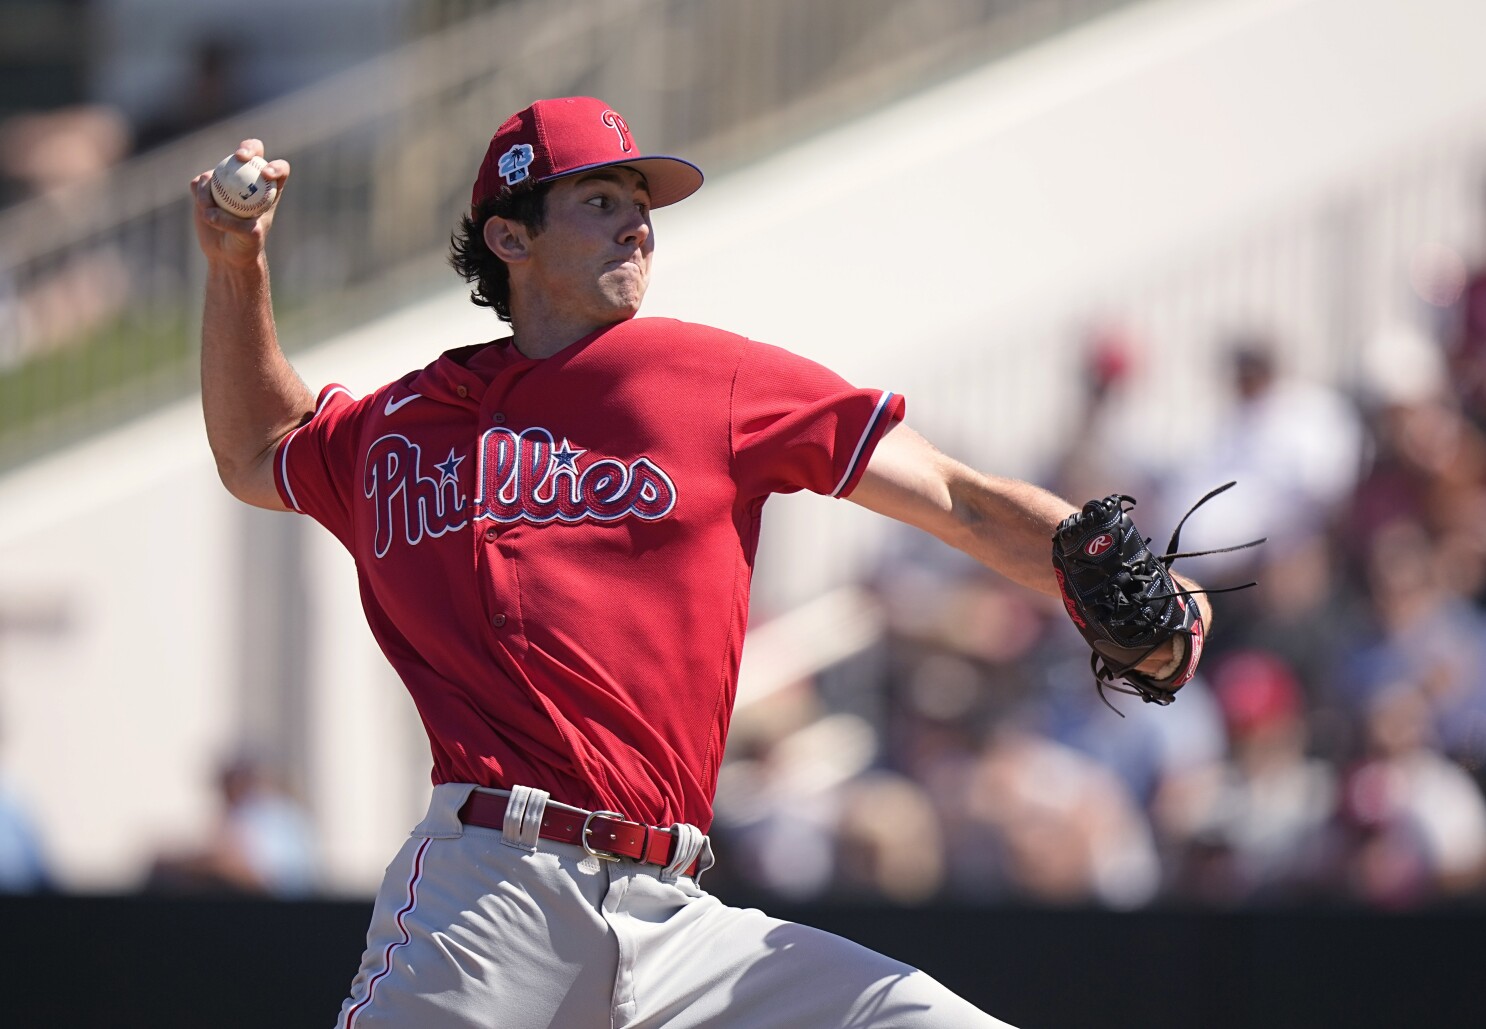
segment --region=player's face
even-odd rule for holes
[[[632,169],[618,165],[556,181],[547,196],[544,227],[531,241],[527,284],[543,294],[551,309],[562,310],[569,316],[582,314],[598,325],[624,320],[637,314],[648,285],[654,243],[650,219],[650,199],[644,178]]]

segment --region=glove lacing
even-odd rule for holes
[[[1180,533],[1188,518],[1206,502],[1237,484],[1231,481],[1210,491],[1193,504],[1177,523],[1164,554],[1157,556],[1149,551],[1150,537],[1145,538],[1146,552],[1139,558],[1125,561],[1100,593],[1088,599],[1102,610],[1107,625],[1123,625],[1138,619],[1145,625],[1159,620],[1159,612],[1151,606],[1175,599],[1178,595],[1215,594],[1233,592],[1257,585],[1255,581],[1231,587],[1162,593],[1145,598],[1143,590],[1162,575],[1154,566],[1159,563],[1165,571],[1178,559],[1206,556],[1251,548],[1266,542],[1267,537],[1232,546],[1199,551],[1178,552]],[[1136,659],[1120,667],[1113,666],[1098,653],[1091,654],[1090,665],[1101,700],[1122,717],[1126,717],[1106,698],[1105,689],[1140,697],[1144,702],[1168,705],[1174,701],[1176,692],[1163,689],[1139,674],[1133,681],[1129,676],[1133,669],[1161,644],[1157,643]],[[1126,495],[1117,495],[1122,514],[1136,506],[1135,498]]]

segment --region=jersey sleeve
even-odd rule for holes
[[[332,384],[321,390],[313,417],[282,440],[275,455],[275,480],[282,502],[292,510],[313,517],[349,547],[352,539],[352,493],[357,462],[357,444],[364,403],[356,400],[343,386]]]
[[[777,347],[751,342],[743,346],[732,390],[731,425],[736,479],[747,496],[803,490],[844,498],[854,489],[883,433],[904,416],[905,402],[900,395],[887,391],[856,388],[834,372],[817,363]]]

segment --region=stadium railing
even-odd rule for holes
[[[644,128],[647,147],[684,150],[718,171],[762,154],[829,122],[1046,37],[1131,0],[967,0],[952,5],[922,0],[841,0],[804,4],[785,0],[512,0],[494,7],[468,0],[443,4],[442,20],[470,14],[395,51],[296,93],[133,158],[109,171],[105,180],[56,191],[0,212],[0,471],[184,394],[195,387],[200,266],[184,186],[241,137],[257,135],[302,167],[285,199],[296,211],[275,230],[275,295],[286,349],[300,347],[319,326],[368,318],[424,289],[461,209],[493,117],[541,95],[603,95]]]

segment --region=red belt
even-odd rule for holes
[[[549,803],[545,808],[538,834],[541,839],[582,846],[589,854],[604,860],[626,858],[663,867],[670,864],[676,838],[671,830],[632,822],[613,812],[592,812],[561,808]],[[474,791],[458,813],[463,824],[503,831],[508,800],[506,796]],[[696,873],[699,857],[682,873],[691,877]]]

